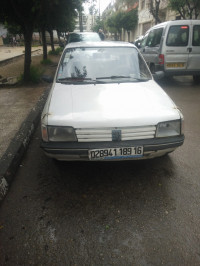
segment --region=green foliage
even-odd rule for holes
[[[66,32],[74,29],[75,23],[75,18],[77,15],[76,9],[81,8],[82,4],[85,0],[27,0],[1,0],[0,19],[3,25],[6,21],[10,28],[13,28],[15,32],[19,30],[24,36],[26,53],[25,54],[24,75],[23,79],[27,81],[30,77],[31,53],[31,41],[33,30],[36,29],[47,31],[55,29],[61,32]]]
[[[190,19],[194,18],[197,19],[197,18],[200,13],[200,1],[198,0],[169,0],[169,8],[174,11],[178,12],[181,17],[181,18],[186,19]]]
[[[119,34],[122,28],[123,28],[128,31],[134,30],[137,25],[138,21],[138,11],[137,9],[133,9],[130,11],[118,11],[109,16],[106,22],[106,23],[109,28],[110,32],[114,32],[112,33],[119,32]]]
[[[119,32],[121,32],[121,30],[123,26],[122,21],[124,13],[123,11],[118,11],[114,13],[110,16],[108,18],[106,22],[106,23],[108,27],[110,32],[114,33]]]
[[[105,24],[103,20],[99,20],[99,19],[100,18],[96,19],[95,24],[92,29],[94,32],[98,32],[100,30],[98,29],[103,29],[104,30],[105,29],[105,25],[103,24]]]
[[[125,30],[129,31],[133,30],[137,26],[138,20],[138,13],[137,9],[132,9],[132,10],[128,12],[124,12],[122,19],[122,25]]]
[[[54,50],[56,51],[52,51],[52,50],[47,53],[50,55],[60,55],[62,53],[63,49],[62,47],[58,47]]]
[[[49,65],[53,62],[51,60],[47,58],[47,59],[40,60],[42,61],[40,63],[43,65]]]
[[[43,70],[42,72],[41,68],[35,66],[31,66],[30,69],[30,74],[29,83],[36,84],[37,84],[41,81],[41,77],[43,73]],[[21,84],[25,83],[24,74],[22,74],[19,78],[19,83],[21,83]]]

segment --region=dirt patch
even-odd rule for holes
[[[9,62],[4,63],[6,64],[1,65],[0,73],[1,79],[6,79],[15,77],[18,78],[23,74],[24,68],[24,56],[20,57],[18,57],[14,59]],[[36,67],[40,69],[44,75],[54,76],[58,62],[60,58],[60,56],[49,55],[48,58],[49,59],[50,59],[52,63],[48,65],[45,65],[41,64],[43,57],[40,53],[40,55],[35,54],[37,55],[32,54],[32,60],[31,65]],[[45,82],[41,81],[41,85],[44,85],[44,83]],[[19,88],[19,85],[15,85],[15,87],[18,86]],[[40,84],[36,85],[39,86],[39,85]]]

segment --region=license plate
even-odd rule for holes
[[[135,146],[133,147],[112,148],[98,149],[89,150],[88,156],[89,155],[89,160],[101,160],[124,159],[135,158],[144,156],[143,155],[143,146]]]
[[[165,65],[169,68],[183,68],[185,64],[183,63],[168,63]]]

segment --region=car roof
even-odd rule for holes
[[[89,42],[73,42],[68,44],[65,48],[65,49],[69,48],[73,48],[90,47],[114,47],[112,48],[117,47],[132,47],[136,48],[137,47],[133,44],[128,42],[110,41],[105,41],[91,42],[87,41]]]

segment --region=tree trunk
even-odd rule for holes
[[[31,46],[33,30],[29,29],[26,29],[24,33],[25,50],[25,54],[24,67],[24,81],[26,82],[30,81],[30,74],[31,58]]]
[[[47,47],[46,40],[45,31],[43,28],[41,31],[42,35],[42,39],[43,51],[43,60],[46,60],[47,58]]]
[[[54,53],[55,52],[54,41],[53,34],[53,30],[49,30],[50,37],[51,49]]]

